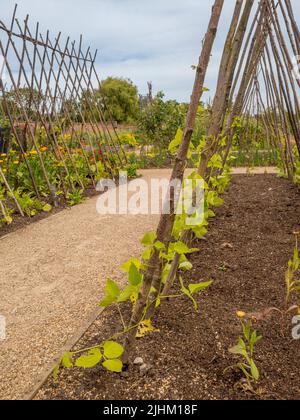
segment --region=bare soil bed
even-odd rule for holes
[[[50,378],[37,395],[36,399],[105,399],[109,400],[130,399],[158,400],[163,399],[211,400],[260,399],[300,399],[300,341],[292,340],[292,324],[289,318],[286,328],[286,338],[281,336],[278,316],[256,324],[256,328],[263,339],[258,345],[256,358],[261,374],[261,379],[254,392],[245,392],[240,386],[241,375],[232,370],[224,374],[224,370],[235,363],[235,357],[228,353],[228,348],[236,344],[241,328],[235,311],[255,312],[272,306],[283,307],[285,292],[284,280],[287,263],[293,253],[294,243],[293,231],[300,229],[300,190],[288,182],[273,175],[257,175],[253,176],[234,176],[232,184],[225,196],[225,205],[217,211],[217,218],[212,221],[206,240],[194,243],[202,250],[193,259],[194,269],[185,277],[190,283],[210,279],[214,281],[213,286],[199,297],[200,309],[197,314],[186,299],[174,300],[164,303],[153,321],[155,327],[160,329],[160,333],[148,336],[136,344],[131,358],[142,357],[152,368],[145,376],[141,376],[138,368],[132,365],[121,375],[110,374],[99,367],[86,371],[75,369],[61,372],[57,385]],[[75,348],[84,348],[97,344],[120,328],[117,313],[110,308],[89,329]]]

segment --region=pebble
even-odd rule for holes
[[[150,365],[144,364],[141,366],[140,367],[140,375],[143,376],[144,376],[150,371],[151,367]]]
[[[144,361],[141,357],[137,357],[134,361],[134,365],[144,365]]]
[[[234,248],[232,244],[227,242],[224,242],[221,246],[222,249],[227,249],[225,248],[229,249],[233,249]]]

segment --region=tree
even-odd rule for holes
[[[162,149],[167,150],[170,142],[175,136],[178,129],[183,126],[186,113],[186,108],[175,101],[163,101],[164,93],[160,91],[151,102],[141,110],[138,123],[140,131],[144,138],[144,143],[153,145],[160,150]]]
[[[111,118],[119,123],[130,123],[136,120],[139,109],[139,101],[138,90],[137,88],[130,79],[109,77],[101,83],[100,90],[96,91],[96,95],[100,100],[103,107],[103,113],[106,120]]]

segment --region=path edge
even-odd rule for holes
[[[91,326],[97,319],[101,315],[105,312],[105,308],[98,308],[92,312],[92,313],[85,322],[71,338],[67,342],[63,348],[59,351],[57,355],[47,366],[39,376],[33,388],[33,390],[25,394],[20,400],[33,400],[36,396],[39,391],[49,378],[55,368],[61,360],[62,356],[67,352],[71,351],[74,347],[80,340]]]

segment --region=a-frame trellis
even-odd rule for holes
[[[236,135],[247,135],[249,122],[253,118],[263,122],[264,131],[271,144],[279,148],[286,175],[292,178],[295,171],[295,159],[299,159],[300,150],[299,139],[300,128],[299,109],[299,87],[300,83],[299,64],[299,54],[300,36],[291,1],[287,0],[278,1],[270,0],[236,0],[234,11],[221,60],[216,91],[211,110],[210,122],[205,138],[205,144],[199,155],[198,173],[207,183],[209,190],[214,191],[214,183],[222,174],[231,150],[232,143]],[[151,319],[162,298],[168,296],[173,285],[178,278],[181,254],[176,252],[171,262],[161,257],[161,249],[170,250],[170,245],[178,240],[174,235],[174,226],[176,221],[175,192],[170,183],[169,194],[171,205],[171,214],[162,214],[158,227],[150,258],[143,270],[143,279],[137,302],[134,307],[124,342],[125,352],[122,360],[127,363],[138,325],[144,320]],[[195,83],[185,129],[171,179],[177,178],[183,180],[189,147],[195,124],[196,114],[210,57],[220,18],[225,0],[215,0],[211,18],[202,48],[199,64],[196,71]],[[190,246],[194,238],[188,229],[183,229],[179,237],[180,241]],[[223,161],[223,170],[218,164],[212,169],[211,160],[214,156]]]
[[[16,164],[24,165],[30,177],[31,186],[28,190],[32,190],[37,198],[48,195],[52,205],[57,205],[56,194],[59,187],[64,195],[79,189],[83,190],[95,186],[98,179],[105,174],[114,177],[119,169],[126,163],[126,157],[113,124],[106,116],[110,114],[103,99],[98,94],[100,82],[95,63],[97,52],[93,54],[90,48],[84,49],[81,36],[79,43],[71,42],[69,38],[64,41],[60,32],[53,41],[48,31],[44,37],[40,32],[39,23],[32,30],[28,15],[22,23],[16,18],[17,7],[15,7],[11,22],[8,26],[0,20],[0,53],[1,59],[0,98],[1,156],[1,161],[6,163],[5,167],[0,165],[0,180],[5,190],[14,201],[21,214],[23,213],[12,191],[19,185],[11,185],[10,174]],[[51,173],[54,166],[58,168],[54,177]],[[41,192],[41,184],[46,185]]]

